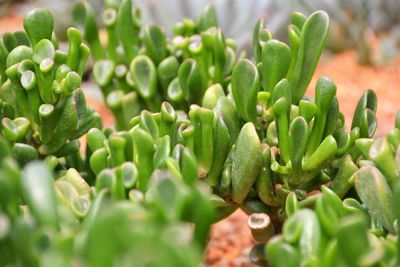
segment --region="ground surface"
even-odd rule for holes
[[[346,116],[347,125],[351,124],[351,120],[357,101],[364,91],[370,88],[375,90],[378,96],[379,102],[377,114],[379,123],[378,128],[377,135],[382,135],[392,128],[396,112],[400,107],[400,60],[390,65],[381,67],[371,67],[359,66],[356,62],[356,54],[352,51],[348,51],[332,57],[325,58],[320,62],[308,93],[312,94],[317,78],[321,76],[328,76],[337,84],[337,97],[338,95],[341,110]],[[247,256],[254,242],[246,225],[247,216],[242,211],[237,211],[227,219],[214,225],[212,229],[211,238],[206,255],[205,254],[207,266],[236,266],[249,267],[254,265],[249,264]],[[84,88],[88,96],[88,105],[95,107],[98,112],[102,115],[105,125],[113,124],[109,111],[105,110],[99,98],[95,88]],[[0,33],[20,29],[22,25],[21,20],[21,16],[15,15],[11,15],[7,17],[0,18]]]

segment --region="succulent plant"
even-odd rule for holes
[[[398,221],[400,217],[400,112],[396,116],[395,127],[387,136],[373,139],[377,124],[377,97],[372,90],[365,91],[356,105],[351,127],[348,131],[336,97],[336,85],[327,77],[321,77],[316,84],[315,97],[305,96],[329,32],[329,20],[326,12],[318,11],[308,16],[293,12],[289,28],[289,45],[274,39],[261,19],[253,30],[254,61],[236,56],[236,46],[217,28],[215,10],[210,6],[194,21],[187,19],[174,27],[175,39],[169,40],[158,26],[147,26],[141,36],[140,11],[127,0],[106,2],[104,17],[109,39],[105,47],[101,45],[93,10],[85,2],[75,5],[74,14],[88,44],[83,44],[80,30],[68,28],[69,52],[59,51],[53,31],[53,18],[47,10],[37,9],[28,14],[24,21],[25,32],[5,33],[0,39],[0,115],[2,119],[0,141],[0,266],[78,265],[87,266],[150,266],[198,266],[207,243],[210,226],[240,208],[249,214],[248,225],[257,243],[250,254],[251,260],[259,265],[278,266],[397,266],[399,262]],[[87,106],[80,83],[91,47],[94,62],[93,73],[116,120],[116,128],[102,128],[99,115]],[[85,156],[78,138],[86,134]]]
[[[192,105],[188,113],[176,111],[171,104],[164,102],[158,112],[143,111],[129,122],[128,131],[114,132],[91,130],[88,135],[90,167],[94,173],[112,175],[108,168],[114,168],[114,173],[121,173],[125,167],[135,174],[135,179],[126,182],[132,187],[136,187],[145,192],[151,173],[158,167],[165,166],[183,171],[183,180],[195,181],[197,177],[204,179],[214,192],[214,204],[218,207],[220,219],[240,206],[247,212],[269,210],[277,218],[282,215],[286,196],[293,191],[300,200],[306,199],[307,193],[332,180],[333,188],[342,198],[350,188],[347,181],[357,169],[354,162],[360,155],[355,145],[356,139],[372,137],[376,129],[376,97],[373,91],[366,92],[360,100],[355,112],[351,132],[344,128],[344,116],[340,113],[336,96],[336,86],[328,77],[321,77],[317,84],[315,100],[304,96],[323,48],[328,31],[328,18],[324,12],[316,12],[308,18],[299,13],[294,13],[289,31],[291,35],[291,47],[272,38],[261,21],[256,26],[254,32],[254,46],[257,64],[243,58],[235,65],[227,92],[220,83],[212,84],[205,90],[201,105]],[[188,156],[181,158],[182,148]],[[140,55],[131,62],[139,60]],[[184,173],[187,168],[191,173]],[[305,68],[306,63],[312,66]]]
[[[286,26],[290,19],[290,14],[293,9],[294,1],[264,0],[234,1],[214,0],[210,1],[200,0],[176,0],[166,3],[161,1],[138,0],[134,2],[142,9],[144,23],[156,23],[164,27],[167,33],[173,31],[174,24],[178,21],[196,17],[205,6],[209,4],[213,5],[218,18],[218,23],[227,37],[236,40],[239,50],[244,50],[251,56],[251,45],[252,41],[251,28],[259,18],[263,18],[268,25],[268,29],[276,36],[280,38],[286,38]],[[234,16],[234,21],[231,20]]]
[[[354,143],[361,137],[372,137],[376,129],[376,95],[371,91],[366,92],[360,100],[355,113],[351,132],[344,129],[344,116],[340,113],[336,96],[336,85],[327,77],[320,78],[316,86],[316,94],[313,100],[304,94],[319,58],[319,54],[310,51],[321,51],[328,31],[328,22],[325,12],[316,12],[308,18],[298,13],[293,14],[293,23],[289,28],[292,40],[291,47],[272,38],[261,22],[256,25],[254,33],[254,45],[257,64],[245,59],[237,63],[232,74],[231,91],[224,97],[214,86],[207,89],[203,105],[214,109],[213,133],[204,144],[214,144],[218,148],[208,154],[198,152],[202,148],[192,148],[198,160],[204,155],[204,160],[213,161],[211,169],[203,168],[208,183],[216,194],[235,205],[239,205],[247,212],[268,210],[277,218],[288,194],[293,191],[299,199],[304,199],[308,193],[316,189],[321,185],[331,181],[344,195],[349,189],[344,184],[357,169],[352,162],[359,157]],[[203,108],[204,124],[208,112]],[[311,64],[310,68],[301,67],[306,63]],[[195,130],[197,123],[190,118]]]
[[[372,266],[378,263],[390,266],[397,266],[399,259],[397,230],[399,214],[398,199],[400,195],[399,178],[400,163],[398,157],[400,149],[400,133],[398,128],[394,128],[387,136],[378,138],[374,140],[369,138],[360,138],[355,141],[355,148],[357,152],[353,163],[350,156],[344,158],[335,178],[320,189],[322,192],[313,194],[300,202],[293,191],[286,197],[285,206],[285,214],[287,218],[282,227],[282,234],[274,236],[272,221],[269,215],[265,213],[254,213],[249,218],[249,225],[254,237],[260,244],[253,248],[252,255],[253,261],[263,266],[268,262],[272,266],[297,266],[307,264],[314,266]],[[373,110],[376,105],[376,100],[371,91],[364,94],[356,108],[353,125],[358,121],[359,110],[368,106]],[[265,249],[265,254],[259,252]],[[352,194],[351,188],[355,189]]]
[[[225,39],[223,34],[216,23],[215,10],[211,7],[207,8],[204,13],[200,15],[197,22],[186,20],[174,27],[174,37],[169,39],[160,27],[152,24],[142,28],[140,9],[132,5],[130,0],[125,0],[118,3],[114,1],[106,1],[103,18],[108,38],[104,51],[99,40],[98,30],[93,11],[87,3],[79,2],[75,5],[73,14],[77,19],[78,27],[82,29],[86,40],[93,53],[95,63],[93,67],[93,75],[102,92],[106,103],[113,113],[116,120],[117,129],[128,130],[129,120],[143,109],[158,111],[162,101],[167,100],[177,108],[187,110],[192,103],[201,104],[206,87],[216,82],[226,86],[236,58],[236,47],[234,42]],[[143,29],[143,35],[139,34]]]
[[[104,171],[97,176],[94,187],[90,187],[74,168],[53,172],[48,162],[31,161],[21,170],[11,156],[11,150],[6,141],[0,138],[0,179],[2,198],[0,209],[1,234],[0,243],[0,264],[5,266],[20,264],[31,266],[53,265],[57,264],[68,265],[78,261],[87,266],[127,266],[134,260],[139,267],[151,264],[170,266],[197,266],[201,259],[201,252],[204,247],[213,216],[213,210],[204,193],[200,188],[187,184],[174,172],[164,169],[159,169],[153,173],[146,192],[129,191],[122,186],[122,192],[117,192],[114,184],[133,177],[125,163],[119,170]],[[148,257],[147,253],[150,246],[157,256]]]
[[[331,191],[325,187],[315,204],[315,211],[308,208],[297,208],[284,223],[282,233],[271,238],[265,248],[266,257],[271,266],[298,266],[306,263],[312,266],[372,266],[379,263],[395,267],[398,263],[398,253],[397,238],[393,233],[384,228],[379,220],[369,215],[364,205],[354,198],[347,198],[342,201]],[[366,168],[361,170],[355,174],[356,179],[364,179],[368,176],[376,176],[375,170]],[[399,191],[394,194],[398,197]],[[287,205],[293,207],[292,203]]]
[[[0,102],[1,132],[4,137],[13,144],[13,153],[19,162],[23,163],[50,155],[62,157],[78,153],[80,147],[78,138],[95,126],[100,126],[100,116],[91,108],[87,108],[84,93],[80,88],[81,78],[90,52],[88,47],[82,43],[81,33],[76,28],[68,28],[68,35],[69,47],[67,52],[58,49],[58,44],[53,33],[53,16],[45,9],[36,9],[27,14],[24,20],[25,31],[5,34],[1,36],[0,67],[1,84],[0,89]]]
[[[397,233],[398,229],[399,209],[398,200],[400,196],[399,177],[400,163],[397,156],[399,152],[399,143],[389,143],[388,139],[392,140],[393,136],[400,137],[396,127],[388,136],[371,141],[369,149],[363,149],[364,158],[357,163],[362,167],[352,175],[349,181],[354,186],[357,193],[356,199],[349,197],[341,201],[338,195],[326,187],[322,187],[322,194],[317,196],[313,206],[315,212],[304,206],[294,198],[288,196],[285,207],[288,218],[284,223],[282,234],[274,237],[269,241],[265,251],[268,260],[272,266],[297,266],[303,264],[310,264],[328,266],[371,266],[378,263],[390,266],[397,266],[399,258]],[[366,142],[362,138],[358,142]]]

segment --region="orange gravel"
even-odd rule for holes
[[[255,242],[252,238],[250,230],[248,229],[246,221],[248,216],[240,210],[238,210],[226,219],[213,225],[211,233],[211,239],[208,245],[208,248],[206,252],[206,260],[207,266],[219,267],[232,267],[236,266],[245,267],[251,267],[256,266],[249,263],[249,259],[248,256],[251,249]]]

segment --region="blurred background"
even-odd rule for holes
[[[324,10],[329,14],[331,21],[331,27],[330,36],[327,47],[329,51],[336,53],[349,49],[355,49],[357,53],[357,61],[362,64],[385,64],[393,62],[398,56],[400,52],[400,1],[396,0],[245,0],[134,0],[134,4],[141,8],[144,25],[151,23],[156,23],[163,26],[166,32],[170,34],[174,24],[186,17],[194,18],[202,11],[207,4],[213,4],[216,8],[219,20],[219,24],[227,37],[237,40],[239,47],[250,52],[253,25],[258,19],[263,18],[269,30],[276,39],[284,41],[287,37],[287,26],[289,22],[291,12],[299,11],[307,15],[318,9]],[[10,18],[17,19],[18,15],[22,15],[33,7],[45,7],[51,10],[57,17],[56,28],[58,36],[63,37],[66,28],[72,25],[71,10],[75,0],[0,0],[0,16],[4,18],[1,22],[0,28],[3,32],[19,25]],[[103,0],[87,0],[98,12],[98,21],[100,24],[103,7]]]
[[[340,108],[347,118],[347,123],[351,122],[351,118],[358,100],[365,90],[372,89],[376,91],[379,102],[377,114],[379,123],[377,137],[392,129],[395,115],[400,106],[400,0],[395,0],[133,0],[134,4],[142,9],[143,25],[154,23],[161,25],[167,34],[171,35],[173,24],[186,18],[194,18],[210,3],[216,7],[218,22],[226,37],[236,39],[240,50],[247,51],[247,57],[251,57],[252,30],[258,19],[263,18],[267,27],[274,38],[283,41],[287,41],[287,28],[292,11],[299,11],[308,15],[319,9],[325,10],[330,16],[330,33],[325,51],[307,93],[312,94],[317,79],[321,76],[328,76],[337,84]],[[243,226],[247,218],[238,212],[226,220],[215,225],[213,231],[206,259],[208,266],[249,266],[247,256],[253,242],[247,228]],[[45,7],[52,11],[56,19],[56,34],[62,40],[65,36],[65,29],[73,24],[71,13],[72,5],[77,1],[69,0],[0,0],[0,33],[22,29],[22,16],[34,7]],[[101,113],[106,122],[112,123],[111,118],[103,106],[95,84],[89,80],[83,85],[91,104]],[[87,0],[95,9],[100,24],[103,8],[103,0]]]

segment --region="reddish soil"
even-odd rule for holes
[[[112,126],[114,122],[112,114],[110,110],[104,107],[104,103],[100,100],[97,99],[87,98],[87,106],[93,107],[99,114],[101,116],[103,124],[104,127],[108,127]]]
[[[247,226],[247,216],[243,211],[238,210],[228,218],[215,224],[214,225],[211,232],[211,237],[206,254],[206,262],[208,266],[232,267],[236,266],[245,267],[251,267],[256,265],[250,264],[248,255],[255,242],[251,236],[251,233]]]
[[[0,16],[0,34],[6,32],[21,30],[23,26],[22,27],[23,16],[20,14],[18,14],[9,10],[8,9],[6,16]]]

